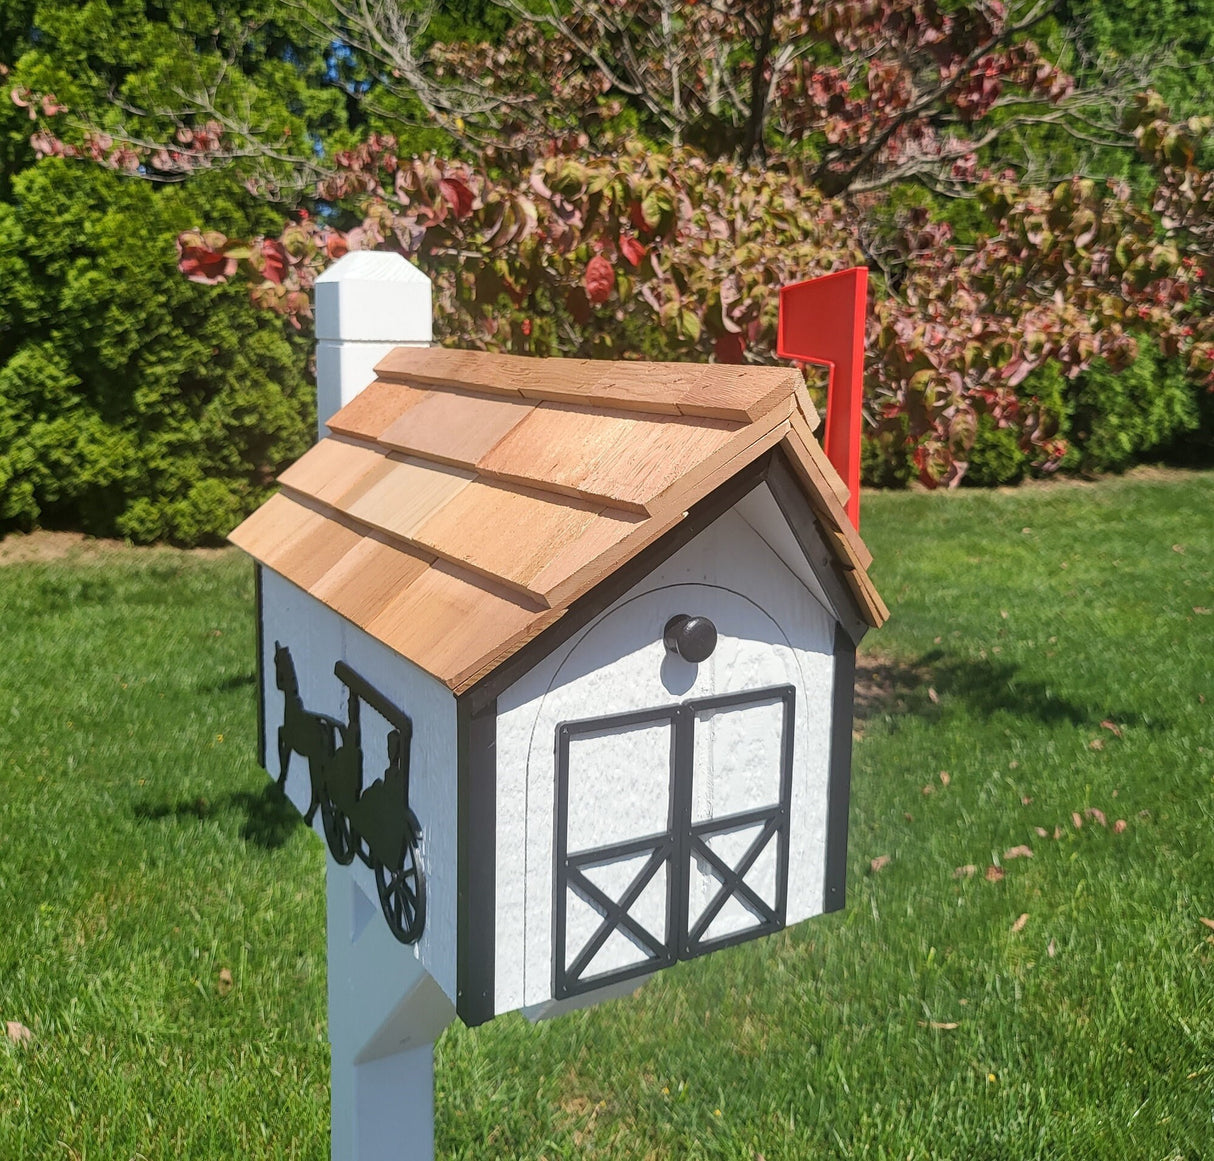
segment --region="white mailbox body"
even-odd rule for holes
[[[817,419],[795,370],[607,364],[401,348],[379,363],[377,381],[327,422],[332,433],[283,475],[283,490],[232,535],[257,560],[262,762],[350,870],[352,901],[339,910],[352,944],[373,929],[420,969],[418,986],[473,1025],[517,1008],[541,1016],[629,989],[650,972],[843,906],[855,643],[887,614],[865,573],[870,557],[843,514],[840,482],[810,435]],[[680,637],[680,618],[695,618],[700,638]]]

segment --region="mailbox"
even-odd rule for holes
[[[366,932],[398,949],[389,972],[415,971],[416,987],[473,1026],[512,1009],[542,1016],[617,993],[671,964],[766,934],[843,905],[855,643],[888,615],[866,572],[871,559],[847,514],[848,492],[813,436],[818,420],[799,372],[791,368],[588,362],[400,346],[377,362],[374,381],[327,420],[329,434],[282,475],[280,491],[231,536],[257,563],[261,762],[326,842],[341,894],[330,885],[330,939],[356,951]],[[409,1040],[377,1032],[383,1043],[358,1059],[387,1055]]]

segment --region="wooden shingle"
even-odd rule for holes
[[[446,683],[455,687],[468,670],[474,669],[487,652],[527,629],[533,620],[549,612],[498,587],[487,587],[443,562],[435,562],[406,587],[366,626],[368,632]]]
[[[433,564],[433,557],[413,553],[396,543],[363,537],[311,587],[305,586],[312,595],[364,630],[403,591]]]
[[[520,588],[547,605],[547,590],[568,579],[571,573],[624,537],[641,521],[639,517],[617,512],[603,512],[599,506],[537,491],[508,486],[485,480],[472,483],[443,506],[415,531],[413,539],[421,546],[455,563]],[[536,577],[545,575],[544,587],[536,586]]]
[[[296,492],[330,505],[339,506],[368,485],[368,481],[379,478],[384,469],[384,455],[378,447],[351,443],[339,438],[328,438],[315,445],[279,477],[279,482]]]
[[[544,402],[479,462],[478,467],[487,474],[519,483],[534,481],[553,490],[604,502],[630,511],[646,513],[650,505],[687,472],[722,447],[739,425],[728,421],[664,416]]]
[[[453,392],[432,392],[383,430],[377,441],[384,446],[439,462],[472,467],[533,411],[536,405],[519,399]]]
[[[377,441],[385,429],[404,415],[407,410],[429,397],[430,393],[404,384],[375,380],[326,423],[330,430],[368,441]]]
[[[398,459],[384,459],[384,469],[372,485],[351,501],[343,504],[338,510],[385,532],[408,538],[414,530],[434,512],[467,486],[474,477],[472,473],[444,465],[413,458]]]

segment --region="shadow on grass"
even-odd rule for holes
[[[303,824],[300,814],[275,783],[269,781],[261,792],[239,791],[230,792],[214,799],[200,798],[174,803],[136,803],[133,813],[141,821],[159,821],[167,818],[203,821],[219,818],[234,811],[244,814],[244,821],[240,832],[241,838],[266,850],[273,850],[285,844],[293,830]]]
[[[252,672],[235,674],[221,679],[199,683],[199,692],[220,693],[236,692],[256,685],[256,675]]]
[[[940,650],[932,650],[911,663],[877,657],[860,658],[857,665],[855,718],[859,724],[882,714],[912,714],[931,720],[939,720],[945,698],[963,703],[968,711],[977,716],[990,717],[1000,712],[1050,725],[1063,724],[1098,727],[1106,718],[1120,725],[1143,726],[1155,730],[1168,728],[1166,722],[1148,720],[1134,710],[1080,704],[1061,696],[1046,683],[1023,677],[1019,666],[1013,662],[950,657]]]

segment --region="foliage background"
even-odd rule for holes
[[[318,175],[344,150],[356,153],[389,127],[399,135],[397,153],[432,149],[458,157],[461,145],[357,54],[310,38],[296,8],[275,0],[87,0],[13,0],[0,10],[0,84],[18,100],[0,100],[0,531],[39,525],[190,544],[216,540],[265,496],[277,471],[307,447],[313,428],[308,322],[253,309],[246,285],[197,286],[176,271],[178,234],[205,228],[231,238],[278,237],[289,213],[313,242],[328,228],[358,225],[355,199],[317,200],[315,180],[293,180],[285,165],[271,190],[246,186],[241,168],[201,167],[182,182],[148,184],[106,168],[55,157],[37,159],[29,140],[43,111],[20,103],[22,93],[51,94],[79,120],[117,130],[135,109],[165,109],[201,93],[216,101],[218,115],[242,119],[295,157],[315,158]],[[711,259],[694,250],[694,280],[666,279],[653,312],[622,308],[649,270],[613,251],[610,307],[581,326],[587,303],[568,290],[602,251],[589,233],[551,283],[528,288],[521,298],[511,279],[533,259],[526,250],[498,261],[485,237],[476,239],[488,255],[471,286],[446,269],[448,341],[469,341],[463,324],[488,320],[499,330],[470,337],[505,349],[651,358],[705,358],[736,341],[730,328],[704,322],[725,317],[724,275],[745,246],[773,284],[861,258],[842,237],[832,243],[830,216],[790,213],[786,224],[731,236]],[[1176,352],[1166,355],[1147,339],[1128,368],[1096,356],[1072,379],[1048,361],[1018,388],[1017,410],[992,405],[961,431],[970,448],[965,484],[1014,484],[1048,457],[1041,447],[1066,444],[1063,470],[1120,470],[1146,456],[1208,457],[1214,438],[1214,397]],[[1051,35],[1072,32],[1090,57],[1072,62],[1079,81],[1101,61],[1152,58],[1154,82],[1180,117],[1205,112],[1202,97],[1214,79],[1214,0],[1077,2],[1062,5]],[[865,459],[868,483],[902,485],[923,469],[915,398],[902,398],[895,416],[874,414]],[[949,204],[909,188],[881,203],[872,227],[904,237],[915,213],[947,226],[961,245],[993,228],[973,202]],[[501,43],[510,21],[490,0],[466,0],[444,7],[428,38]],[[733,199],[711,210],[741,222],[753,197],[770,209],[785,193],[778,173],[752,182],[714,177]],[[762,341],[775,303],[750,305],[747,358],[771,358]],[[666,230],[669,180],[638,163],[633,176],[654,186],[652,216]],[[1099,159],[1106,172],[1121,172],[1144,197],[1148,165],[1127,155]],[[617,235],[649,240],[629,222],[631,186],[614,206]],[[142,119],[149,142],[170,135],[178,122],[168,115]],[[1066,164],[1070,144],[1044,130],[1040,146]],[[625,108],[613,122],[617,131],[634,123]],[[498,177],[511,167],[504,154],[495,161]],[[1017,322],[992,318],[992,333]]]
[[[290,48],[269,23],[249,38],[246,25],[261,21],[273,5],[242,4],[237,11],[193,0],[156,7],[131,0],[78,4],[33,0],[0,12],[0,61],[8,70],[0,113],[0,529],[38,525],[192,544],[217,539],[265,495],[276,471],[306,449],[315,419],[308,374],[309,343],[289,326],[252,310],[244,288],[205,288],[186,282],[176,270],[176,235],[206,219],[238,233],[273,226],[278,214],[255,199],[228,173],[201,174],[187,185],[156,187],[102,169],[58,159],[37,160],[28,142],[34,123],[7,93],[25,84],[99,117],[112,116],[110,96],[136,102],[173,85],[190,85],[240,42],[244,97],[302,132],[336,131],[344,125],[343,103],[318,77],[282,60]],[[207,31],[184,53],[183,28]]]

